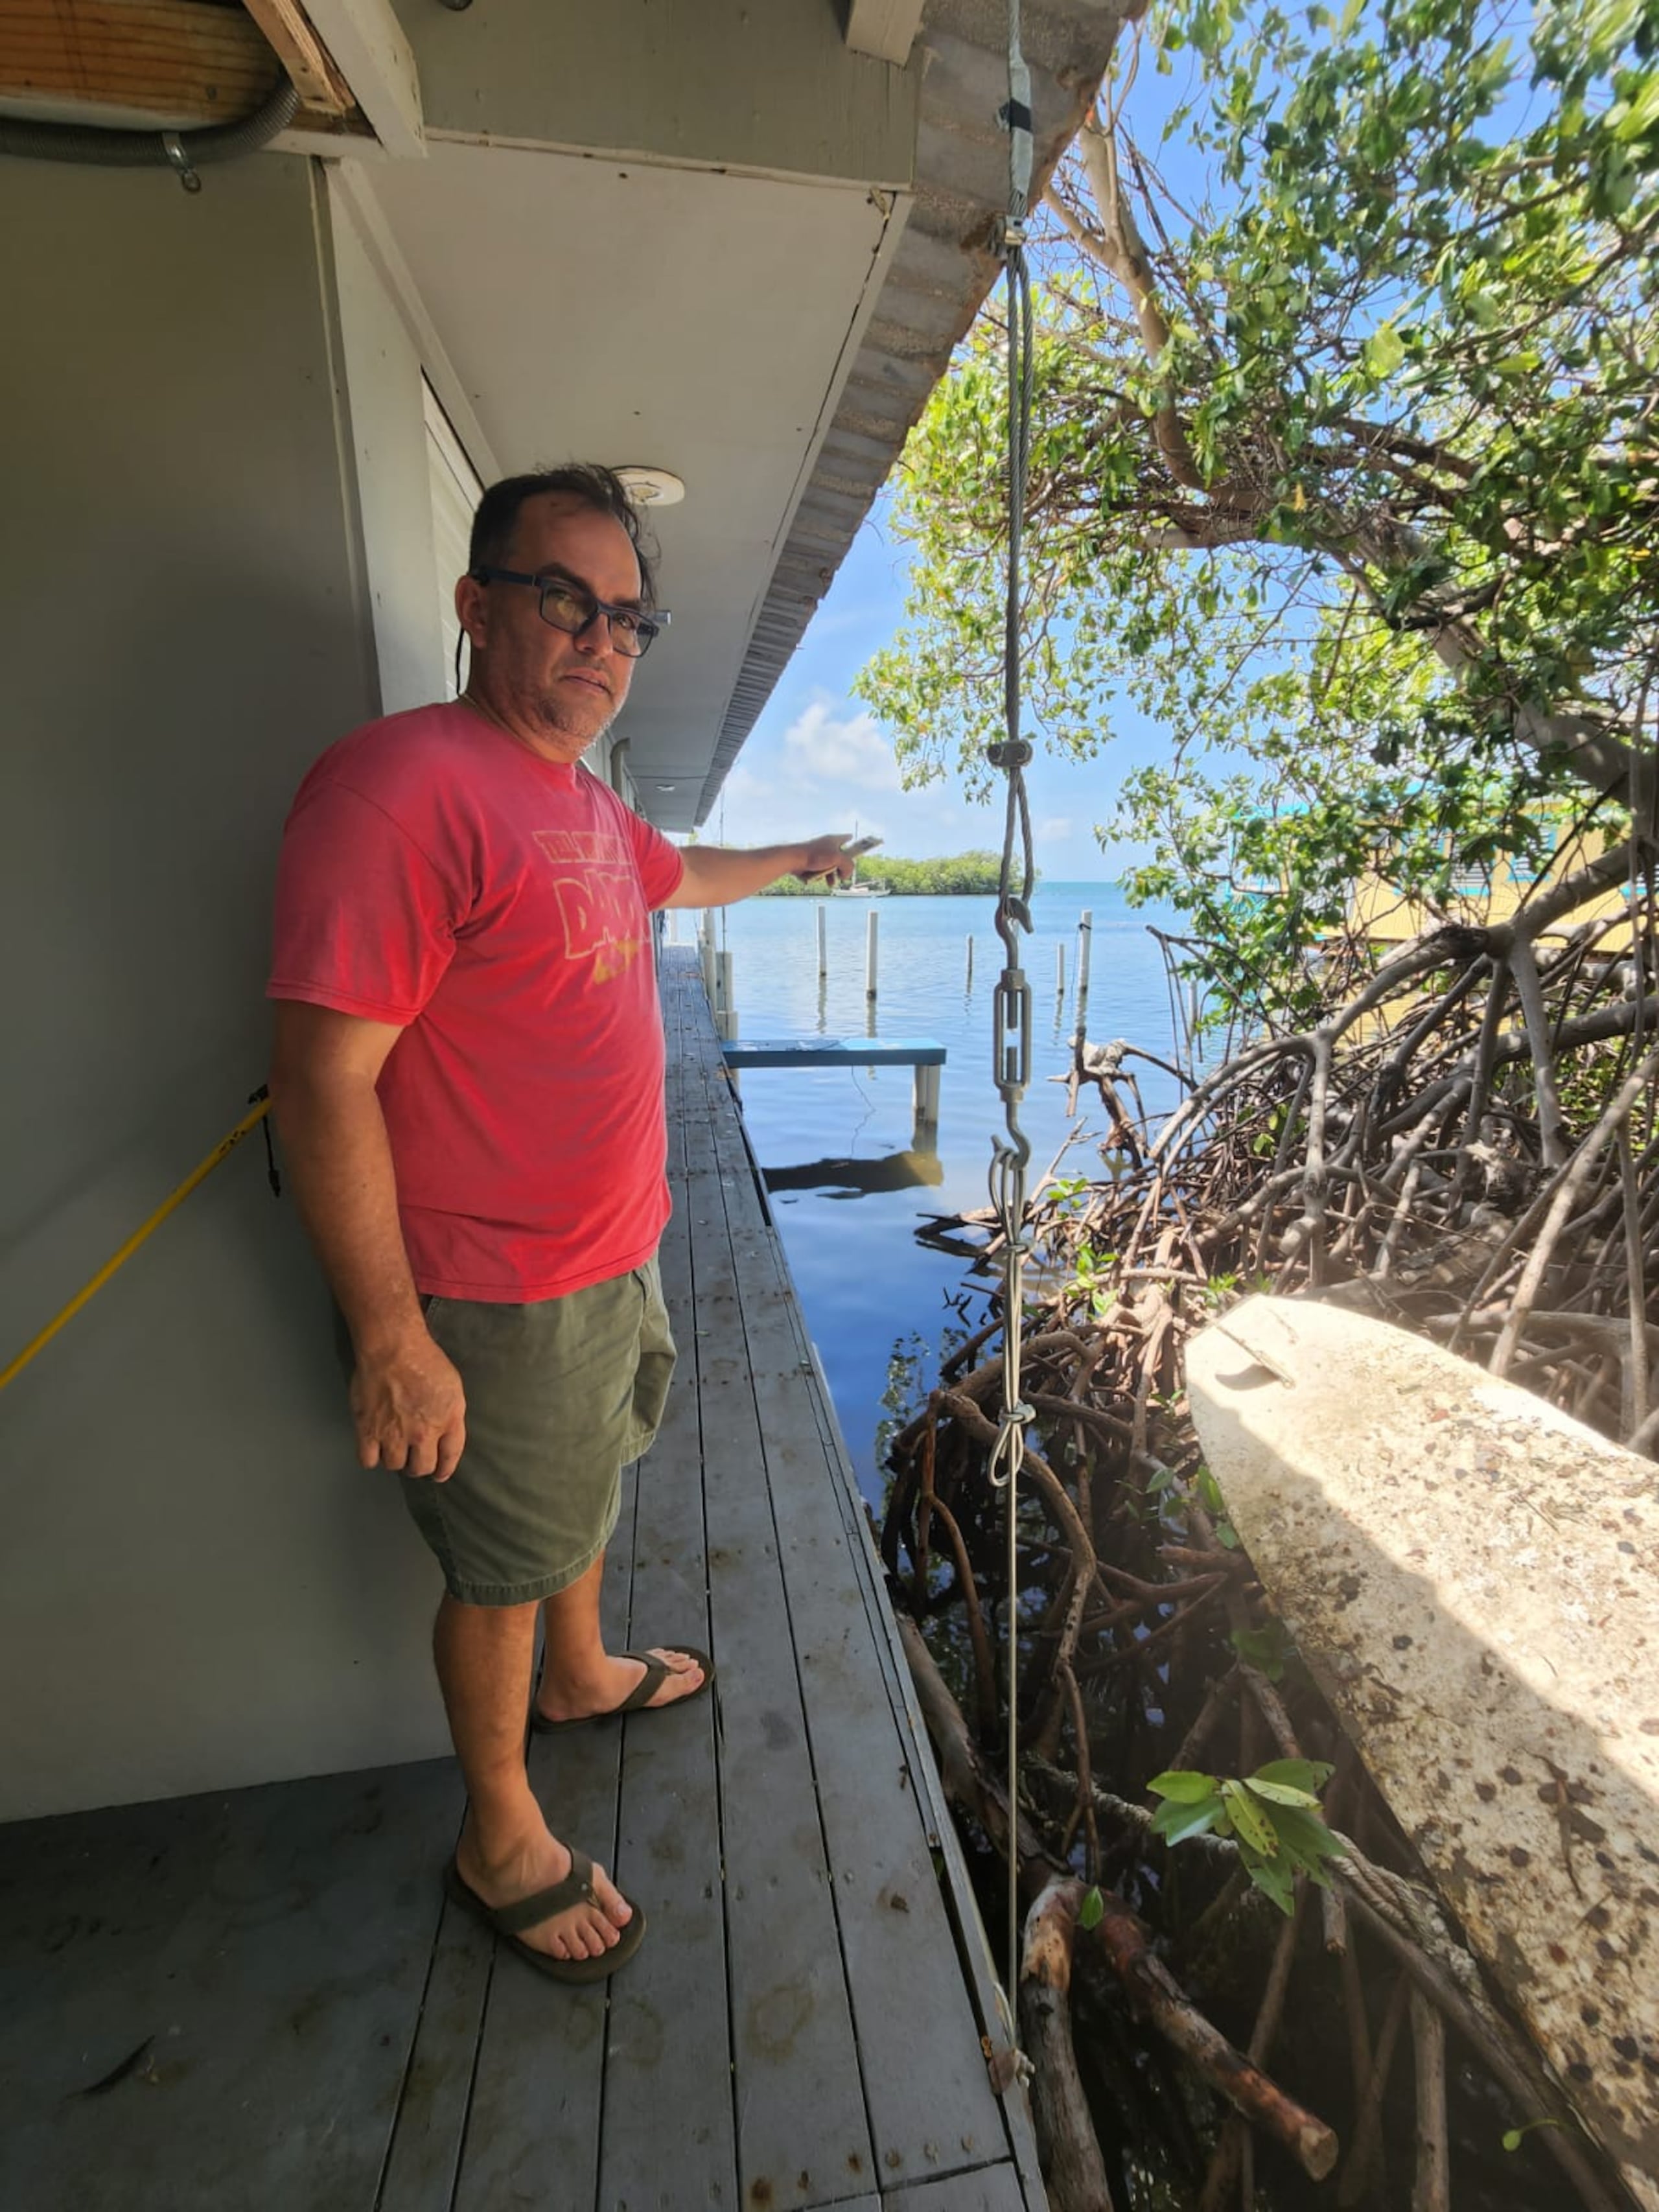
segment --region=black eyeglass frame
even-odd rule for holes
[[[539,595],[538,612],[542,619],[562,635],[580,637],[601,615],[605,618],[611,648],[629,659],[642,659],[659,635],[672,621],[666,610],[653,610],[647,613],[637,605],[605,602],[574,577],[557,573],[550,575],[514,571],[492,565],[469,569],[470,578],[481,583],[501,581],[538,588]],[[546,612],[547,593],[556,588],[569,595],[579,594],[589,603],[592,611],[573,630],[549,617]],[[612,620],[621,615],[633,622],[640,648],[632,653],[619,641]]]

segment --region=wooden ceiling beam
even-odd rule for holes
[[[345,114],[354,105],[352,94],[298,0],[243,0],[243,5],[277,56],[306,107],[317,113]]]
[[[35,109],[70,116],[82,106],[114,111],[179,127],[235,120],[258,108],[279,81],[283,66],[252,17],[239,9],[196,4],[194,0],[0,0],[0,96],[21,112]]]
[[[425,143],[420,85],[413,54],[392,0],[306,0],[308,15],[385,153],[396,160],[423,156]]]

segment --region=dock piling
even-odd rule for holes
[[[827,945],[826,903],[821,899],[816,905],[816,927],[817,975],[821,982],[827,979]]]
[[[702,909],[700,915],[697,934],[699,951],[706,996],[712,1012],[717,1003],[717,982],[712,909]]]
[[[914,1071],[913,1103],[913,1149],[920,1152],[936,1149],[939,1110],[941,1070],[939,1065],[917,1065]]]
[[[872,907],[866,915],[866,1000],[873,1003],[878,994],[878,915]]]
[[[717,1031],[723,1040],[736,1040],[738,1025],[732,991],[732,954],[728,951],[721,951],[715,955],[718,1000],[715,1009]]]

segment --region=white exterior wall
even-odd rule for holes
[[[0,744],[0,912],[6,1081],[0,1088],[0,1365],[57,1312],[236,1120],[266,1070],[269,901],[281,823],[305,767],[332,739],[373,714],[440,695],[444,655],[422,412],[422,372],[485,480],[499,471],[474,410],[503,352],[458,375],[430,316],[461,358],[477,321],[443,293],[458,264],[430,209],[437,243],[416,299],[375,191],[285,155],[212,168],[190,196],[170,173],[0,162],[0,404],[8,526],[0,547],[0,635],[8,680]],[[426,1647],[436,1575],[386,1477],[356,1469],[325,1294],[289,1206],[271,1203],[257,1138],[227,1162],[0,1399],[0,1820],[427,1756],[446,1741]],[[772,301],[766,381],[787,381],[768,465],[795,483],[896,221],[863,189],[910,178],[920,76],[848,54],[826,0],[587,9],[568,0],[502,0],[464,15],[403,0],[433,132],[428,164],[383,165],[379,185],[470,178],[527,276],[502,337],[520,389],[495,408],[507,467],[568,442],[621,458],[640,408],[610,428],[605,370],[548,343],[547,242],[514,196],[534,145],[686,165],[670,213],[739,170],[741,236],[774,243],[787,222],[791,264],[812,271],[799,311]],[[743,515],[722,514],[687,583],[745,607],[788,504],[760,483]],[[724,711],[732,652],[719,647],[694,697],[686,686],[700,609],[684,603],[677,672],[653,677],[673,727]],[[621,228],[594,230],[607,284],[646,181],[626,178]],[[672,296],[705,322],[704,281],[688,259]],[[656,406],[650,459],[675,458],[672,410]],[[729,229],[696,215],[689,249],[708,254]],[[620,297],[653,343],[663,301]],[[694,454],[709,434],[697,405],[681,428]]]
[[[421,360],[416,343],[343,194],[331,190],[328,198],[342,352],[382,712],[394,713],[445,696],[444,640],[434,617],[438,596]]]
[[[0,866],[6,1081],[0,1088],[0,1364],[55,1312],[240,1115],[266,1066],[268,906],[278,832],[295,784],[322,747],[380,706],[374,646],[388,639],[387,684],[414,684],[421,648],[365,592],[352,428],[340,404],[330,231],[315,173],[304,161],[267,156],[210,172],[191,198],[167,174],[0,163],[0,388],[9,524],[0,551],[0,621],[7,672]],[[272,1203],[257,1138],[232,1157],[0,1398],[0,1818],[427,1756],[445,1743],[426,1648],[435,1575],[386,1477],[356,1469],[327,1304],[289,1202]],[[364,513],[384,514],[405,491],[372,446],[363,458]],[[356,294],[348,353],[360,358],[374,304]],[[389,346],[384,374],[407,388],[408,361]]]

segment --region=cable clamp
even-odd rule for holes
[[[987,758],[991,765],[1000,769],[1009,770],[1024,768],[1030,763],[1034,757],[1034,748],[1029,740],[1021,738],[1000,740],[988,747]]]
[[[1035,2077],[1035,2067],[1027,2054],[1012,2041],[994,2047],[987,2036],[981,2039],[981,2046],[986,2057],[991,2087],[995,2096],[1003,2097],[1014,2085],[1024,2089]],[[1005,1999],[999,2006],[999,2012],[1006,2011]]]
[[[183,188],[189,193],[199,193],[202,189],[202,179],[191,162],[189,153],[180,135],[173,130],[161,133],[161,146],[166,158],[178,176]]]

